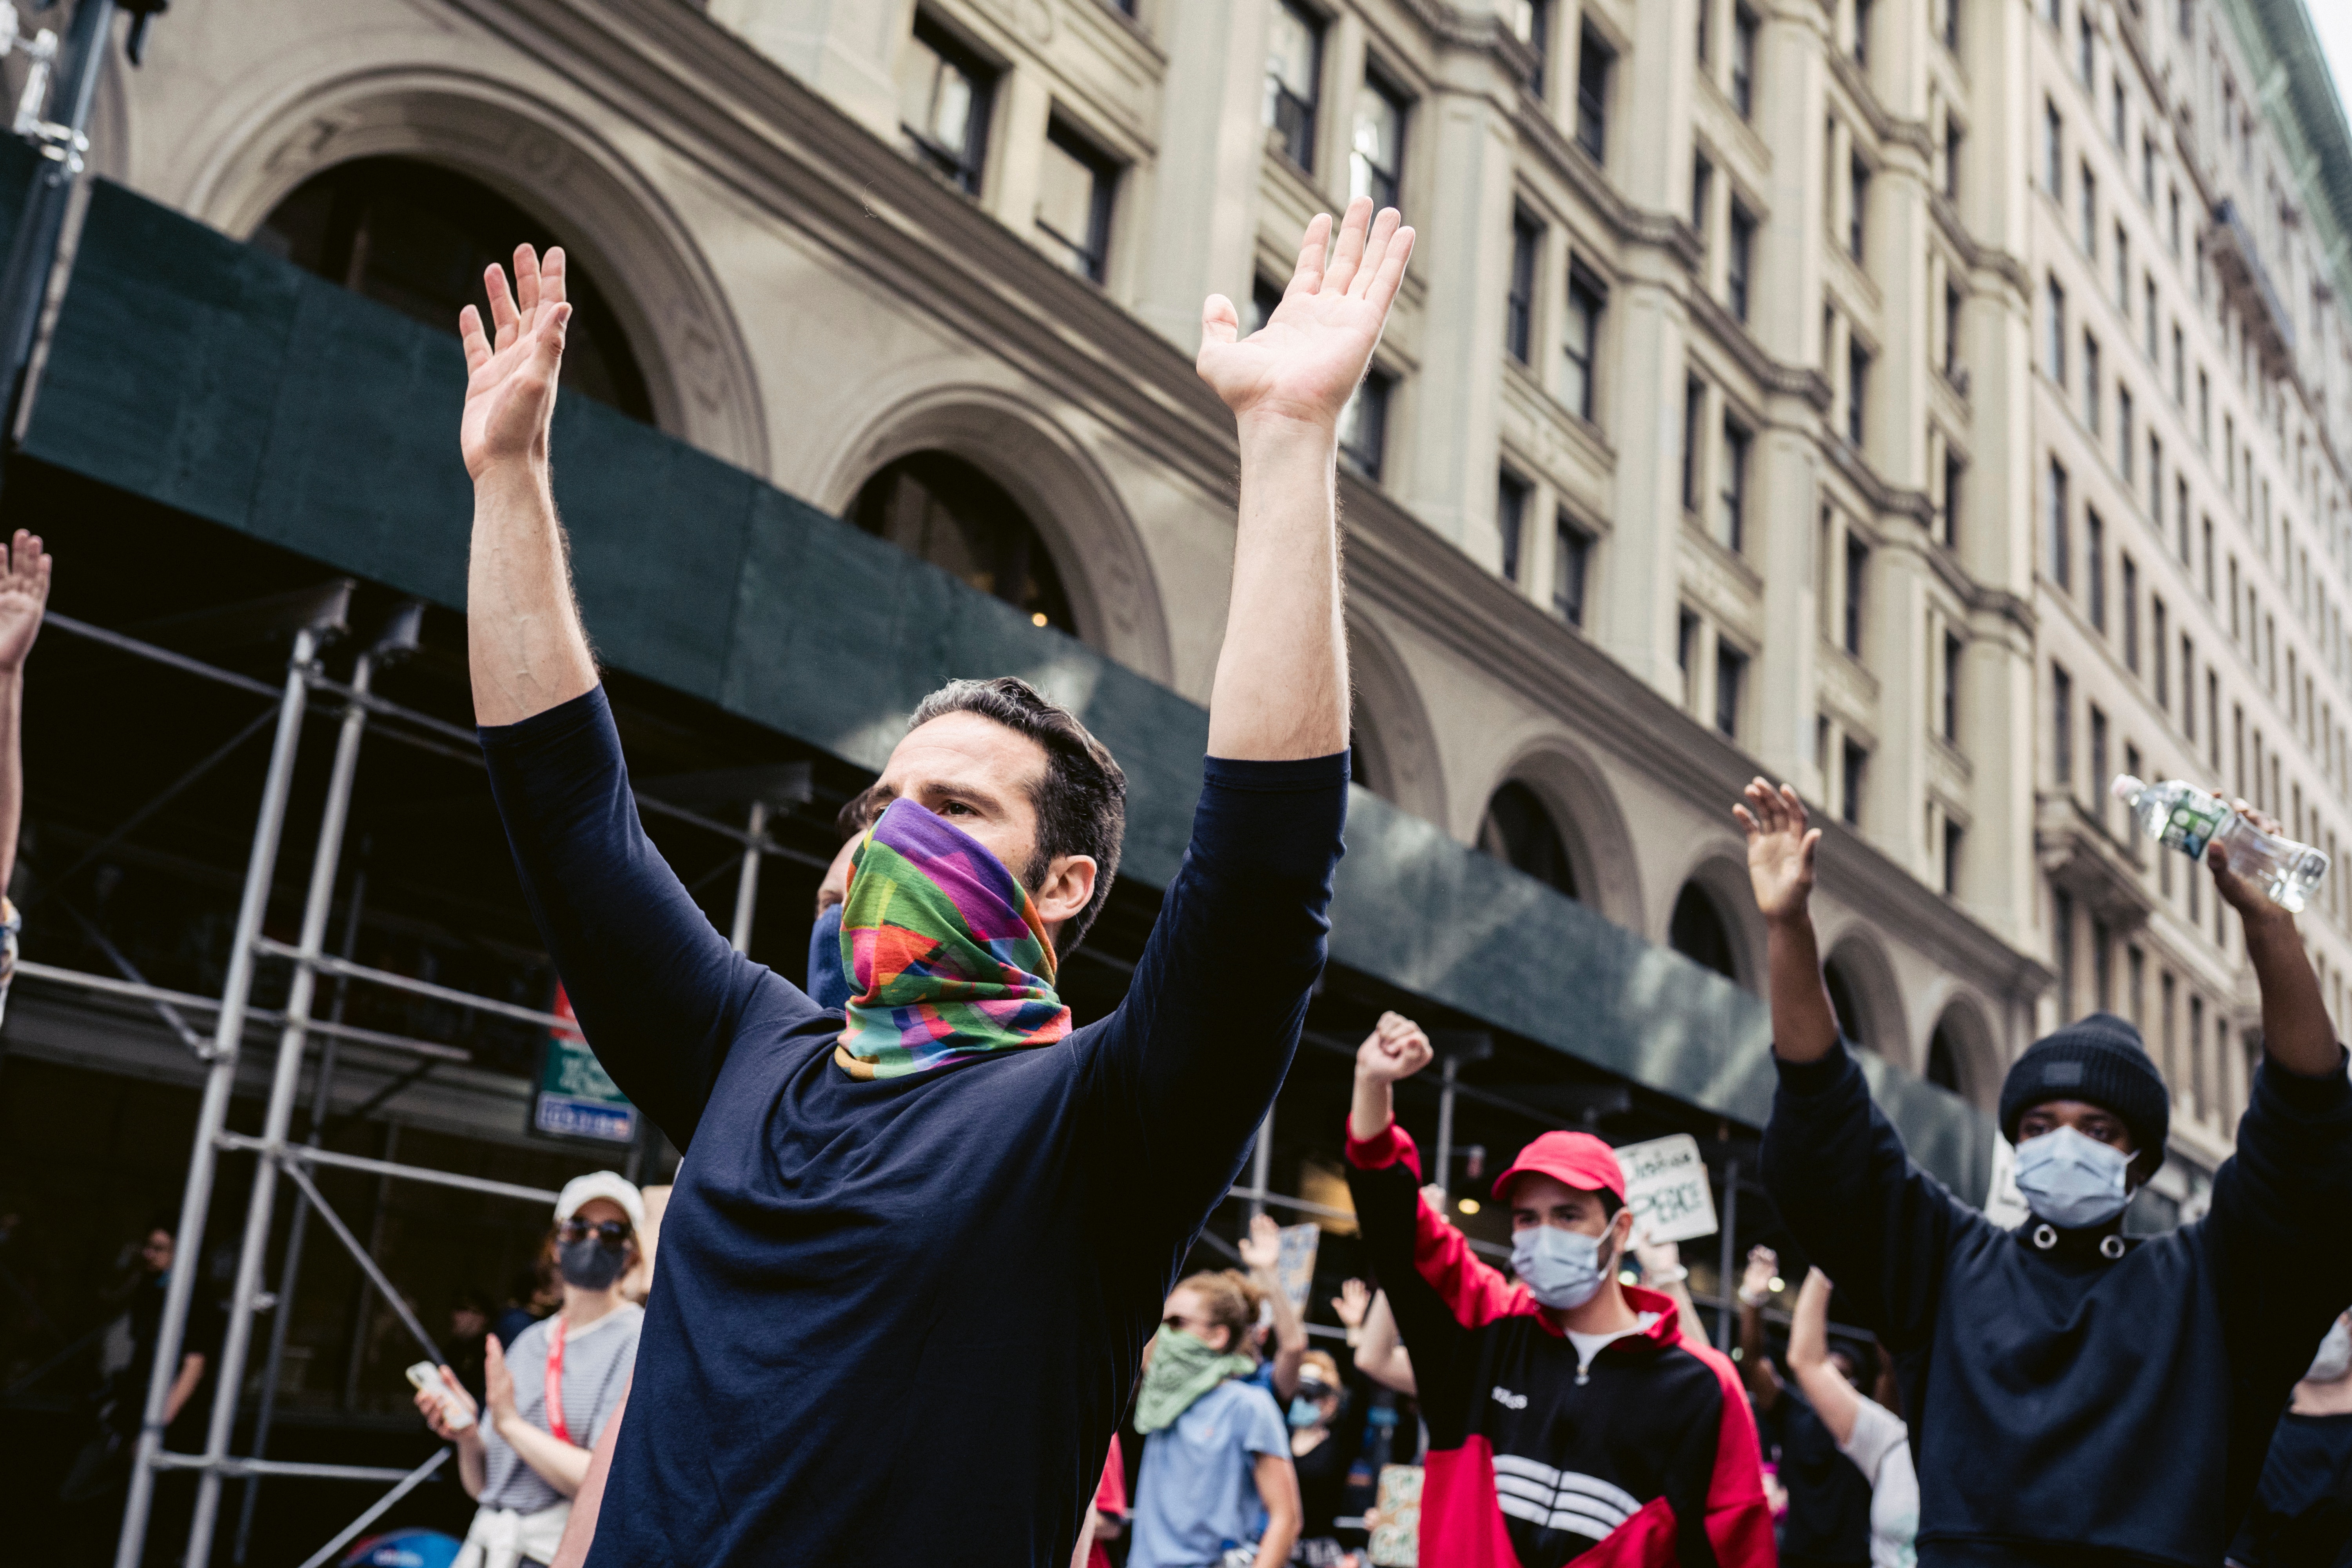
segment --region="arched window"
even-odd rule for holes
[[[1824,965],[1823,979],[1840,1029],[1848,1040],[1866,1049],[1875,1049],[1875,1044],[1865,1037],[1863,1027],[1863,1017],[1852,983],[1840,963],[1833,961]]]
[[[1685,883],[1671,913],[1668,944],[1678,952],[1727,978],[1738,979],[1729,931],[1714,900],[1696,881]]]
[[[1026,613],[1034,624],[1076,635],[1068,600],[1051,555],[1025,514],[1006,491],[972,464],[944,453],[924,452],[899,458],[877,472],[860,489],[849,511],[856,525]]]
[[[455,171],[404,158],[383,156],[343,163],[309,179],[277,205],[252,238],[257,247],[436,329],[453,331],[460,309],[469,302],[488,314],[482,276],[492,262],[509,266],[516,246],[530,242],[543,252],[563,237],[491,189]],[[617,320],[575,253],[566,247],[567,296],[574,310],[565,339],[563,385],[649,424],[654,419],[646,382]]]
[[[1927,1064],[1927,1080],[1957,1093],[1963,1093],[1959,1074],[1959,1053],[1945,1025],[1939,1023],[1932,1035]]]
[[[1572,899],[1579,897],[1574,869],[1558,829],[1543,802],[1528,785],[1513,780],[1503,784],[1492,796],[1476,840],[1478,849],[1542,881]]]

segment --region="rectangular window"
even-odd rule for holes
[[[2052,754],[2053,781],[2061,791],[2071,793],[2074,786],[2073,682],[2064,668],[2053,664],[2053,748]]]
[[[1588,421],[1594,420],[1597,352],[1606,300],[1598,283],[1580,269],[1572,269],[1569,287],[1564,337],[1563,402],[1580,417]]]
[[[1700,450],[1706,394],[1706,384],[1695,377],[1686,380],[1682,437],[1683,442],[1681,484],[1682,505],[1686,511],[1697,513],[1701,499]]]
[[[2063,119],[2053,101],[2045,100],[2044,125],[2044,191],[2054,200],[2063,200]]]
[[[1528,483],[1507,470],[1498,475],[1497,496],[1497,528],[1500,540],[1501,571],[1506,580],[1515,584],[1519,583],[1525,507],[1531,489]]]
[[[1041,170],[1035,223],[1050,251],[1070,271],[1100,284],[1104,279],[1118,174],[1117,164],[1058,120],[1050,124]]]
[[[2095,22],[2093,8],[2085,5],[2078,12],[2077,52],[2076,69],[2079,79],[2086,89],[2093,83],[2095,69]]]
[[[1539,100],[1546,97],[1545,68],[1547,65],[1553,0],[1512,0],[1509,11],[1511,23],[1518,38],[1528,47],[1535,58],[1536,68],[1528,81],[1528,90]]]
[[[1723,447],[1721,461],[1720,505],[1717,536],[1719,542],[1737,552],[1744,549],[1744,523],[1747,468],[1750,440],[1748,432],[1727,419],[1722,431]]]
[[[2086,330],[2083,342],[2084,378],[2083,392],[2084,425],[2095,438],[2100,435],[2102,426],[2102,358],[2099,342]]]
[[[2150,603],[2152,637],[2151,646],[2154,695],[2158,709],[2169,709],[2168,608],[2162,597],[2152,595]]]
[[[1390,405],[1397,377],[1376,367],[1370,370],[1343,409],[1339,426],[1339,456],[1365,479],[1376,482],[1381,479]]]
[[[2198,405],[2199,437],[2200,447],[2210,452],[2210,375],[2201,367],[2198,375]]]
[[[2126,145],[2127,121],[2127,102],[2126,92],[2121,75],[2116,75],[2110,78],[2110,132],[2111,141],[2120,153]]]
[[[1407,107],[1402,95],[1386,84],[1377,74],[1368,72],[1357,96],[1350,157],[1350,196],[1371,198],[1376,210],[1399,205]]]
[[[2135,483],[2135,405],[2132,393],[2120,385],[2117,390],[2117,447],[2120,476],[2126,485]]]
[[[2181,721],[2184,736],[2193,747],[2196,736],[2195,643],[2190,637],[2184,635],[2180,638],[2180,653],[2179,674],[2182,697]]]
[[[2103,633],[2106,631],[2106,601],[2104,557],[2104,522],[2098,512],[2085,508],[2085,600],[2088,617],[2094,628]]]
[[[1722,735],[1735,740],[1738,738],[1742,689],[1748,660],[1746,655],[1718,640],[1716,662],[1716,727]]]
[[[2171,330],[2172,395],[2177,407],[2185,407],[2185,346],[2182,330],[2176,321]]]
[[[1245,328],[1244,336],[1258,331],[1280,306],[1284,292],[1283,286],[1260,274],[1254,280],[1249,313],[1244,324]]]
[[[1588,26],[1582,31],[1580,42],[1576,129],[1576,142],[1594,161],[1605,163],[1609,97],[1616,54],[1595,30]]]
[[[2144,350],[2152,366],[2160,365],[2158,303],[2156,284],[2152,275],[2143,273],[2143,333]]]
[[[1947,283],[1944,299],[1945,337],[1943,363],[1944,374],[1948,379],[1955,378],[1958,374],[1963,295],[1957,286]]]
[[[1556,613],[1574,626],[1584,626],[1587,589],[1594,536],[1578,527],[1564,514],[1557,519],[1553,603]]]
[[[1850,444],[1859,450],[1864,446],[1872,356],[1864,345],[1850,337],[1848,346],[1847,416],[1847,435]]]
[[[1848,231],[1847,240],[1850,256],[1859,263],[1864,258],[1867,211],[1872,175],[1869,167],[1858,159],[1850,165]]]
[[[1853,31],[1852,44],[1853,58],[1857,64],[1866,66],[1869,60],[1874,17],[1874,7],[1871,0],[1853,0]]]
[[[1735,7],[1733,48],[1730,68],[1731,101],[1743,118],[1753,119],[1756,59],[1759,24],[1756,14],[1744,5]]]
[[[1957,202],[1960,194],[1960,172],[1965,137],[1956,122],[1948,120],[1945,126],[1944,150],[1943,193],[1948,199]]]
[[[1865,788],[1868,753],[1865,748],[1849,736],[1844,740],[1843,748],[1842,816],[1848,825],[1859,827]]]
[[[1865,621],[1865,596],[1870,551],[1861,540],[1850,533],[1846,537],[1844,554],[1845,581],[1844,587],[1843,643],[1846,653],[1858,658],[1862,655]]]
[[[2096,179],[2086,161],[2078,171],[2080,219],[2080,241],[2086,257],[2096,258],[2096,222],[2097,216]]]
[[[1947,818],[1943,829],[1943,861],[1942,865],[1943,890],[1948,897],[1957,898],[1965,833],[1959,825]]]
[[[1942,737],[1946,741],[1956,745],[1958,740],[1959,689],[1965,644],[1958,635],[1947,631],[1943,640]]]
[[[1699,634],[1699,620],[1695,613],[1684,608],[1678,615],[1677,641],[1678,668],[1683,679],[1683,706],[1687,712],[1696,710],[1696,672],[1693,662]]]
[[[1948,449],[1944,458],[1943,472],[1942,542],[1947,549],[1956,550],[1958,542],[1958,532],[1964,491],[1964,465],[1959,458]]]
[[[1284,153],[1300,170],[1313,171],[1324,36],[1323,22],[1294,0],[1274,0],[1271,14],[1263,117],[1265,124],[1276,131]]]
[[[2071,1022],[2074,1016],[2075,976],[2074,906],[2069,896],[2053,889],[2052,892],[2053,957],[2056,973],[2056,1000],[2060,1023]]]
[[[2182,205],[2179,190],[2176,186],[2170,188],[2168,194],[2168,239],[2170,253],[2177,263],[2181,258],[2182,219]]]
[[[908,47],[900,53],[897,79],[900,126],[910,154],[970,194],[978,195],[983,173],[995,72],[925,16],[917,16]]]
[[[1745,324],[1750,318],[1750,277],[1757,220],[1736,201],[1729,210],[1726,275],[1727,303],[1734,317]]]
[[[1695,155],[1692,173],[1690,221],[1693,230],[1699,237],[1702,252],[1706,248],[1711,205],[1713,170],[1711,164],[1704,155]]]
[[[2154,139],[2143,136],[2141,147],[2141,198],[2144,205],[2152,210],[2156,203],[2156,181],[2157,150]]]
[[[1532,351],[1534,297],[1542,236],[1541,226],[1524,211],[1515,211],[1513,218],[1513,247],[1509,292],[1507,302],[1506,340],[1507,353],[1522,363],[1529,363]]]
[[[2067,340],[2065,291],[2053,276],[2047,283],[2045,310],[2047,333],[2045,371],[2051,380],[2063,388],[2067,381],[2066,347]]]
[[[2148,444],[2149,454],[2148,473],[2148,507],[2151,528],[2160,541],[2162,534],[2162,479],[2164,449],[2161,438],[2151,429]]]
[[[2138,571],[2136,561],[2126,552],[2120,558],[2121,631],[2126,668],[2137,675],[2140,668],[2137,603],[2138,597]]]
[[[2068,499],[2068,476],[2064,468],[2053,459],[2050,466],[2047,499],[2047,532],[2053,579],[2061,589],[2071,590],[2072,583]]]

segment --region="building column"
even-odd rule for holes
[[[1617,451],[1606,590],[1594,616],[1594,632],[1612,657],[1678,707],[1683,706],[1683,677],[1676,659],[1682,557],[1681,434],[1685,378],[1687,322],[1675,284],[1642,279],[1621,283],[1609,304],[1616,323],[1604,346],[1617,356],[1618,374],[1604,384],[1617,389],[1616,405],[1608,410],[1610,436]],[[1759,463],[1751,447],[1748,514],[1751,527],[1763,523],[1763,510],[1753,489]],[[1706,689],[1704,668],[1695,689]]]
[[[1755,669],[1755,753],[1773,776],[1793,782],[1809,800],[1827,802],[1831,782],[1817,765],[1815,734],[1821,618],[1817,463],[1812,442],[1801,431],[1776,421],[1759,432],[1751,452],[1751,555],[1770,565],[1763,574],[1763,637]],[[1809,421],[1812,416],[1811,406],[1790,399],[1790,406]]]
[[[1160,147],[1188,150],[1185,156],[1162,156],[1152,172],[1148,221],[1139,227],[1146,253],[1136,271],[1132,309],[1137,316],[1189,355],[1198,350],[1202,303],[1210,293],[1224,293],[1245,316],[1252,289],[1259,181],[1268,132],[1263,122],[1267,16],[1266,0],[1181,0],[1160,6],[1159,41],[1167,52]]]

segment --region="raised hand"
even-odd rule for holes
[[[1738,1290],[1738,1299],[1751,1305],[1759,1305],[1769,1291],[1769,1281],[1780,1273],[1777,1256],[1770,1247],[1758,1246],[1750,1249]]]
[[[1239,419],[1265,416],[1336,430],[1339,416],[1361,381],[1402,278],[1416,234],[1389,207],[1374,217],[1370,200],[1360,197],[1349,205],[1335,237],[1329,215],[1318,215],[1307,228],[1292,278],[1276,310],[1260,329],[1243,340],[1236,307],[1222,294],[1205,301],[1197,370]]]
[[[1281,1226],[1272,1216],[1261,1213],[1252,1217],[1248,1234],[1241,1242],[1237,1249],[1243,1265],[1254,1273],[1272,1275],[1278,1266],[1281,1244]]]
[[[1433,1048],[1425,1033],[1413,1021],[1393,1012],[1386,1012],[1360,1047],[1356,1063],[1359,1079],[1390,1085],[1422,1070],[1433,1057]]]
[[[2292,924],[2293,915],[2271,899],[2263,888],[2231,868],[2227,849],[2217,841],[2208,847],[2206,858],[2213,876],[2217,893],[2246,921],[2259,922],[2277,919]],[[2256,827],[2274,835],[2284,836],[2284,825],[2242,798],[2231,801],[2231,808]]]
[[[44,551],[41,538],[22,529],[16,530],[4,562],[0,562],[0,677],[20,671],[39,631],[52,575],[53,559]]]
[[[1794,789],[1785,784],[1776,788],[1759,775],[1744,790],[1744,804],[1736,804],[1731,810],[1746,833],[1751,884],[1760,911],[1769,921],[1805,913],[1814,883],[1816,852],[1822,832],[1810,828],[1807,809]]]
[[[1351,1278],[1342,1282],[1339,1296],[1332,1299],[1330,1304],[1335,1314],[1345,1328],[1351,1330],[1360,1330],[1370,1305],[1373,1292],[1363,1279]]]
[[[510,295],[504,270],[494,264],[485,273],[495,336],[486,333],[479,312],[470,303],[460,312],[459,324],[468,373],[468,384],[461,419],[461,451],[470,476],[478,481],[490,468],[517,461],[544,467],[565,331],[572,309],[565,297],[565,259],[561,247],[551,248],[542,263],[530,246],[520,246],[514,255],[515,287]]]

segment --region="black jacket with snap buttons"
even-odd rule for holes
[[[1780,1084],[1762,1146],[1762,1181],[1809,1258],[1834,1279],[1845,1317],[1875,1331],[1895,1357],[1920,1484],[1919,1562],[1923,1568],[2053,1561],[2099,1568],[2137,1563],[2212,1568],[2247,1506],[2289,1394],[2336,1314],[2352,1301],[2352,1084],[2341,1072],[2308,1079],[2265,1062],[2256,1075],[2235,1153],[2215,1174],[2208,1213],[2164,1237],[2124,1238],[2116,1225],[2063,1232],[2036,1220],[2002,1231],[1914,1164],[1843,1048],[1811,1064],[1779,1063]]]

